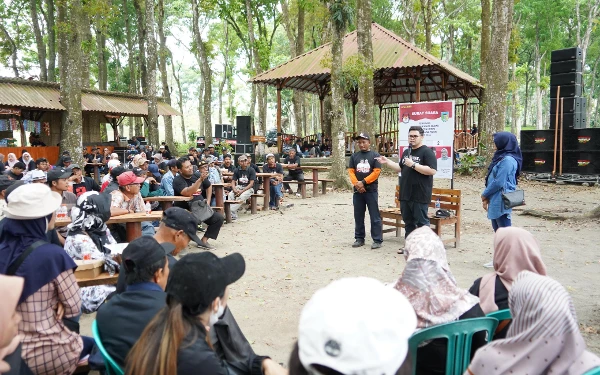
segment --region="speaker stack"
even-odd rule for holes
[[[252,119],[251,116],[236,116],[236,129],[237,133],[236,138],[237,142],[235,148],[235,154],[239,155],[248,153],[249,155],[254,153],[253,145],[251,142],[251,134],[252,136],[251,123]]]
[[[562,132],[562,173],[585,175],[600,174],[600,128],[587,128],[586,107],[586,99],[582,97],[583,90],[582,63],[582,53],[580,47],[575,47],[551,52],[550,99],[550,130],[533,130],[521,132],[521,147],[523,154],[523,171],[537,173],[559,173],[561,132]],[[558,115],[559,127],[561,122],[559,104],[562,97],[562,129],[559,128],[556,144],[556,165],[555,162],[555,149],[556,119]]]

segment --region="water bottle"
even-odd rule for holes
[[[151,206],[150,202],[146,202],[145,207],[146,215],[150,215],[152,210],[151,207]]]
[[[65,219],[67,215],[67,210],[66,205],[63,204],[58,210],[56,215],[58,219]]]
[[[435,205],[435,209],[438,210],[440,209],[440,199],[439,196],[436,200]]]

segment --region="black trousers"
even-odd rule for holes
[[[412,201],[401,200],[401,209],[402,219],[405,224],[405,239],[414,230],[420,227],[430,225],[430,221],[427,215],[428,211],[428,203],[420,203]]]
[[[290,185],[284,181],[290,181],[295,180],[301,182],[305,181],[303,173],[295,174],[291,174],[291,173],[283,177],[284,185],[284,190],[286,191],[290,189]],[[297,190],[298,194],[301,190],[299,184]]]
[[[216,240],[223,224],[225,219],[223,215],[215,211],[212,216],[206,220],[202,221],[208,226],[204,234],[205,237]]]

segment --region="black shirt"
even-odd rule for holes
[[[283,174],[283,168],[280,163],[275,163],[275,166],[273,167],[269,167],[268,163],[265,163],[263,166],[263,172],[266,173],[275,173],[284,175]],[[271,181],[278,180],[275,178],[270,178]]]
[[[495,277],[495,292],[494,299],[497,306],[499,310],[509,309],[509,305],[508,301],[509,293],[505,286],[501,281],[500,277]],[[468,292],[478,297],[482,278],[478,278],[471,287]],[[505,338],[509,328],[511,324],[509,324],[499,332],[494,335],[494,339]]]
[[[86,176],[82,176],[82,180],[81,183],[74,183],[73,186],[73,191],[77,196],[78,197],[84,193],[86,192],[95,191],[100,192],[100,187],[93,178],[88,177]]]
[[[235,172],[236,168],[233,164],[231,164],[228,166],[223,165],[222,168],[226,169],[229,172],[233,172],[231,173]]]
[[[375,168],[381,169],[381,165],[379,161],[375,160],[375,158],[380,156],[379,154],[373,151],[370,150],[366,151],[359,151],[351,155],[349,162],[349,168],[354,169],[357,180],[361,181],[371,174]],[[375,180],[373,183],[366,185],[365,189],[368,191],[372,191],[377,190],[378,186],[378,180]]]
[[[297,169],[291,170],[293,169],[289,169],[289,174],[295,175],[303,173],[301,167],[300,169],[301,164],[299,155],[297,153],[294,158],[292,158],[288,155],[285,159],[285,164],[297,164]]]
[[[242,187],[243,188],[247,187],[250,182],[256,180],[256,173],[254,169],[255,168],[248,167],[244,170],[240,168],[239,168],[235,170],[232,179],[236,181],[238,186]],[[256,186],[253,187],[256,188]]]
[[[413,201],[419,203],[429,204],[431,201],[433,182],[433,176],[422,174],[402,163],[404,158],[408,156],[410,150],[410,156],[413,162],[428,166],[433,169],[437,170],[437,160],[435,154],[429,147],[423,145],[416,149],[407,148],[403,153],[399,163],[401,167],[400,192],[400,200],[409,201]]]
[[[193,185],[200,177],[195,173],[188,179],[184,178],[180,173],[174,178],[173,183],[174,196],[182,196],[181,192],[186,188]],[[200,185],[200,192],[194,194],[193,201],[204,198],[206,200],[206,190],[212,185],[207,177]],[[174,206],[190,210],[189,209],[189,202],[174,202]]]
[[[10,170],[6,172],[5,175],[13,179],[14,180],[21,180],[23,177],[24,176],[22,172],[20,175],[13,174],[12,170]]]

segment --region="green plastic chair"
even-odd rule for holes
[[[590,370],[583,374],[584,375],[600,375],[600,367],[597,367]]]
[[[417,351],[418,345],[423,342],[439,338],[446,338],[448,342],[445,375],[463,375],[471,361],[471,351],[473,335],[478,332],[487,331],[488,342],[490,341],[498,324],[498,320],[494,318],[485,317],[480,318],[467,319],[443,324],[421,330],[413,334],[409,340],[409,351],[411,355],[413,366],[413,375],[416,375]]]
[[[95,342],[100,351],[105,363],[106,369],[106,374],[109,375],[113,374],[116,375],[124,375],[124,371],[121,368],[110,356],[104,347],[101,341],[97,326],[97,322],[98,321],[94,320],[92,326],[92,331]]]
[[[512,320],[512,316],[510,310],[511,309],[503,309],[505,310],[500,310],[492,312],[486,315],[486,317],[491,317],[496,319],[499,321],[508,320]]]

